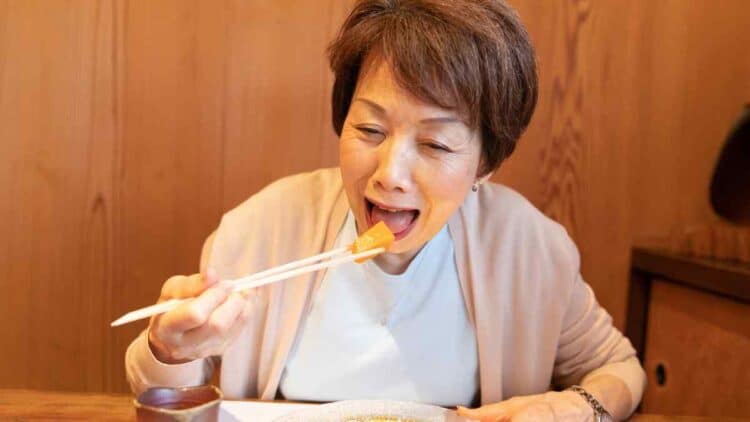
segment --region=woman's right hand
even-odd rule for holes
[[[168,279],[162,287],[159,302],[177,298],[193,298],[164,313],[151,318],[148,331],[148,343],[157,360],[167,364],[185,363],[197,359],[222,354],[228,346],[239,334],[250,312],[249,301],[241,294],[232,292],[232,285],[227,282],[219,282],[214,270],[208,269],[205,274],[195,274],[188,276],[175,276]]]

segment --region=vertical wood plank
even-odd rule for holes
[[[105,391],[122,384],[113,371],[120,366],[119,350],[112,349],[115,334],[106,323],[114,317],[113,303],[115,299],[112,293],[115,282],[115,261],[119,253],[117,224],[120,205],[117,193],[117,178],[121,140],[119,135],[118,102],[121,93],[118,78],[121,62],[118,58],[118,29],[122,23],[120,19],[122,2],[100,2],[96,8],[91,83],[92,88],[91,119],[89,135],[89,152],[84,163],[87,169],[86,192],[83,226],[81,232],[79,268],[79,280],[81,284],[80,305],[76,308],[75,319],[81,323],[77,337],[79,353],[83,366],[79,375],[79,386],[72,389],[91,391]]]
[[[0,288],[5,292],[0,300],[0,318],[3,328],[3,358],[0,362],[0,378],[3,385],[40,388],[75,389],[87,384],[102,389],[103,366],[97,363],[104,340],[101,330],[88,331],[89,324],[99,324],[104,316],[98,298],[89,295],[99,293],[97,286],[89,284],[82,267],[84,250],[97,243],[106,228],[106,216],[89,205],[87,187],[91,177],[90,160],[107,154],[94,146],[97,131],[91,118],[95,104],[103,104],[96,90],[97,37],[107,36],[108,26],[97,26],[98,4],[88,3],[70,7],[66,3],[30,2],[5,2],[3,21],[2,95],[0,99],[0,136],[3,152],[0,156],[0,183],[8,195],[0,211],[0,222],[6,243]],[[100,203],[102,209],[110,206],[102,196]],[[98,308],[88,307],[94,300]]]
[[[122,126],[122,164],[117,176],[120,202],[118,221],[118,263],[113,292],[117,314],[155,302],[162,284],[171,275],[197,273],[200,250],[205,239],[217,224],[221,211],[222,189],[221,185],[223,138],[225,68],[228,57],[226,46],[227,10],[223,2],[187,1],[129,1],[124,11],[123,95],[121,112]],[[117,390],[125,390],[124,371],[122,360],[127,345],[147,323],[143,321],[117,329],[112,356],[118,358],[112,365]]]
[[[628,121],[613,117],[608,111],[622,107],[614,98],[622,99],[622,92],[615,97],[610,96],[615,84],[626,82],[628,75],[621,72],[621,66],[628,54],[628,38],[613,36],[631,28],[627,3],[607,4],[577,0],[558,2],[552,7],[533,2],[514,2],[535,43],[539,62],[540,100],[536,114],[527,132],[520,142],[518,151],[500,171],[497,179],[518,189],[548,215],[565,226],[580,249],[583,276],[594,288],[601,303],[614,314],[618,324],[623,324],[619,316],[624,308],[625,284],[628,256],[628,209],[621,201],[627,194],[627,141],[621,143],[622,135],[617,132]],[[611,49],[617,45],[617,54]]]
[[[336,32],[349,9],[348,1],[286,2],[231,2],[228,63],[226,137],[224,156],[224,209],[231,208],[272,181],[284,176],[323,167],[338,165],[337,139],[332,129],[329,102],[332,78],[328,69],[325,48]]]
[[[629,251],[633,243],[648,243],[691,225],[717,221],[709,207],[707,191],[714,162],[728,127],[741,104],[748,101],[748,59],[737,52],[749,41],[750,33],[744,29],[750,11],[748,2],[673,1],[595,2],[568,0],[551,5],[521,0],[512,1],[528,28],[537,49],[540,73],[540,102],[535,116],[517,151],[495,178],[516,188],[549,215],[564,223],[581,250],[583,275],[594,288],[601,303],[613,314],[617,326],[623,328]]]

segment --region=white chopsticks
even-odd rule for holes
[[[383,247],[376,248],[357,253],[352,253],[350,248],[344,247],[292,262],[237,279],[232,280],[234,292],[239,292],[311,272],[335,266],[347,262],[371,257],[386,251]],[[119,326],[166,312],[172,309],[181,303],[191,299],[171,299],[167,301],[129,312],[111,323],[112,327]],[[327,259],[329,260],[324,262],[317,262]]]

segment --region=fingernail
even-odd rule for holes
[[[478,415],[478,409],[467,408],[462,406],[457,406],[457,413],[459,416],[463,416],[472,419]]]

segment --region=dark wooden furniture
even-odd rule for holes
[[[635,347],[647,373],[648,385],[641,406],[643,413],[676,414],[707,416],[750,417],[750,265],[709,259],[692,258],[646,248],[634,248],[632,256],[632,266],[629,291],[626,333]]]
[[[720,154],[713,177],[710,190],[710,196],[712,207],[719,215],[728,220],[738,224],[750,225],[750,103],[743,108],[743,109],[733,128],[731,129]]]

